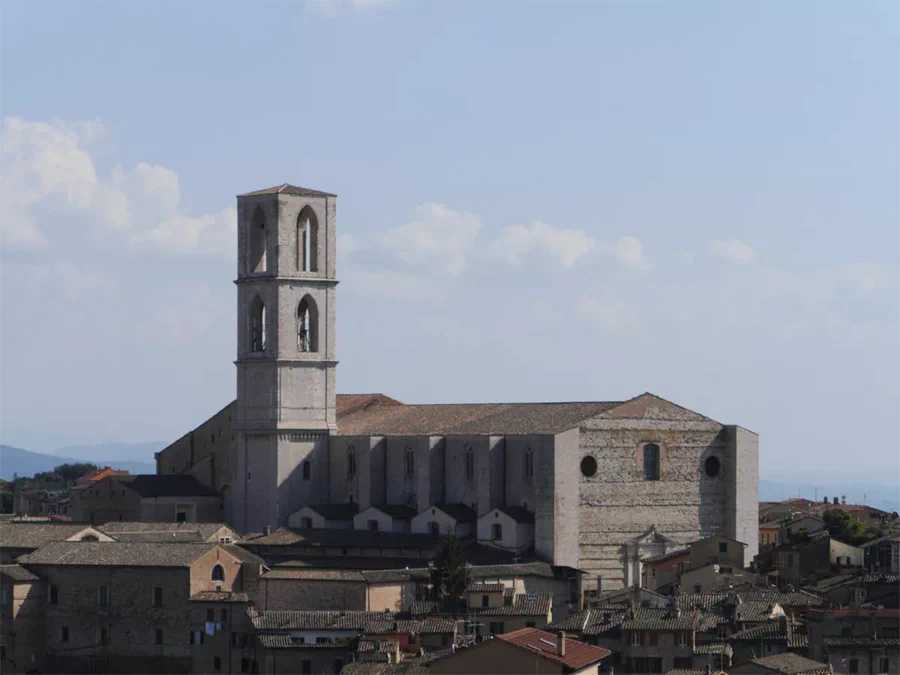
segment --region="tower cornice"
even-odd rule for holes
[[[273,282],[279,284],[298,284],[322,286],[336,286],[340,281],[336,279],[314,276],[273,276],[260,275],[251,277],[241,277],[233,281],[237,285],[254,283],[260,281]]]

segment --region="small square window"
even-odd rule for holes
[[[66,626],[62,626],[60,632],[60,641],[63,643],[69,643],[69,628]]]
[[[215,617],[214,610],[213,608],[208,608],[206,614],[206,621],[209,622],[213,622],[215,621]]]
[[[220,621],[223,623],[227,622],[228,618],[228,614],[227,609],[221,609],[220,614]]]
[[[215,655],[214,660],[213,667],[216,672],[220,672],[221,670],[221,657]]]
[[[158,627],[155,631],[155,644],[160,645],[164,644],[163,643],[163,629],[159,628]]]
[[[728,545],[727,542],[720,542],[719,545],[719,552],[722,553],[727,553],[728,549]]]
[[[163,591],[162,587],[154,587],[153,604],[156,607],[161,607],[163,604]]]

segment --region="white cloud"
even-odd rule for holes
[[[117,165],[106,177],[99,177],[87,145],[105,132],[101,121],[68,124],[57,120],[50,123],[26,121],[16,117],[6,117],[3,126],[2,153],[2,241],[5,247],[16,249],[46,248],[53,237],[52,226],[45,223],[59,221],[58,213],[42,222],[40,212],[47,207],[63,207],[72,213],[81,212],[89,214],[92,222],[124,235],[122,242],[178,255],[208,255],[233,257],[236,240],[236,213],[232,207],[213,214],[192,215],[182,206],[178,174],[167,167],[140,162],[131,171]]]
[[[744,242],[736,239],[731,239],[727,240],[716,240],[712,242],[711,247],[712,251],[724,259],[743,264],[750,264],[755,263],[757,259],[757,255],[753,248]]]
[[[586,235],[583,231],[577,230],[558,229],[540,221],[533,221],[530,226],[512,225],[504,228],[499,239],[488,244],[488,253],[511,264],[522,265],[531,251],[541,251],[549,255],[564,266],[570,267],[582,256],[593,250],[597,244],[596,240]]]
[[[649,261],[644,253],[642,243],[635,237],[627,236],[619,239],[612,248],[613,253],[620,262],[629,267],[640,270],[644,270],[649,268]]]
[[[97,185],[97,178],[91,157],[82,145],[102,132],[102,124],[98,122],[71,126],[57,120],[50,123],[26,121],[18,117],[8,117],[4,119],[0,151],[0,171],[2,175],[2,201],[0,205],[0,239],[5,247],[22,250],[45,248],[48,242],[46,235],[39,226],[32,212],[33,207],[46,200],[58,201],[74,209],[83,209],[91,204]]]
[[[479,217],[471,213],[455,211],[440,203],[428,202],[413,209],[413,220],[406,224],[387,230],[382,237],[382,245],[393,252],[399,260],[408,264],[428,266],[451,275],[459,275],[465,270],[468,255],[474,244],[482,225]]]
[[[88,269],[84,266],[66,262],[44,263],[18,263],[10,261],[5,263],[2,267],[4,282],[19,292],[27,294],[30,301],[63,300],[70,302],[89,295],[95,298],[113,296],[116,292],[116,282],[100,271]]]
[[[432,291],[432,283],[427,279],[398,270],[384,269],[373,269],[357,266],[351,266],[342,275],[342,289],[350,294],[369,298],[415,299],[424,297]]]

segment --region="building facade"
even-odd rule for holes
[[[238,196],[238,311],[237,400],[157,455],[158,473],[190,473],[224,496],[226,521],[241,532],[255,532],[287,525],[291,516],[309,505],[358,504],[359,513],[373,506],[404,506],[417,515],[437,505],[466,505],[481,519],[497,508],[512,507],[533,513],[533,547],[539,555],[557,564],[576,566],[591,572],[585,588],[614,588],[640,583],[642,558],[665,553],[704,536],[720,534],[746,543],[750,559],[758,547],[758,435],[738,426],[722,424],[649,393],[624,401],[575,403],[407,405],[382,395],[336,395],[335,308],[336,286],[336,196],[286,185]],[[314,519],[307,514],[291,523],[311,524]],[[489,544],[498,528],[487,528]]]

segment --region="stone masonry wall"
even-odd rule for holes
[[[632,416],[601,415],[583,424],[578,455],[571,458],[576,466],[584,456],[593,455],[598,465],[596,474],[590,478],[579,474],[580,567],[588,572],[585,588],[595,588],[597,576],[603,577],[603,589],[623,587],[625,577],[625,546],[654,525],[659,533],[680,545],[710,534],[727,534],[728,476],[735,470],[727,451],[727,436],[720,424],[672,404],[661,403],[630,412]],[[660,448],[660,481],[645,481],[643,475],[643,448],[646,443],[657,443]],[[721,468],[718,477],[710,478],[702,471],[703,461],[712,454],[719,457]]]

